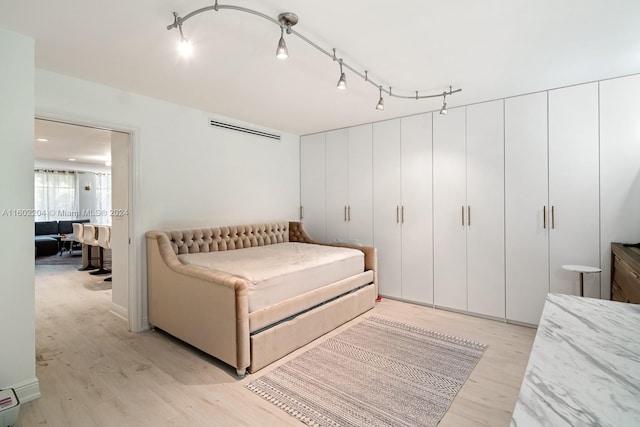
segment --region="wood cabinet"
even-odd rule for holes
[[[621,243],[611,243],[611,250],[612,265],[611,274],[611,300],[631,303],[640,304],[640,249],[636,247],[629,247],[625,246]]]

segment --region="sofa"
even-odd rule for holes
[[[55,255],[59,250],[61,235],[74,233],[72,223],[89,223],[91,219],[82,219],[78,220],[46,221],[35,221],[35,228],[34,238],[35,244],[35,256],[42,256]]]
[[[234,367],[239,377],[258,370],[374,307],[377,296],[377,255],[374,247],[317,243],[307,234],[299,221],[259,224],[156,231],[147,231],[147,278],[149,322],[152,328],[158,328]],[[282,250],[293,252],[293,261],[283,261]],[[262,268],[278,274],[259,278]]]

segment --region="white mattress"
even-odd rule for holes
[[[363,272],[364,268],[364,254],[360,250],[294,242],[287,242],[277,244],[226,251],[178,255],[179,260],[184,264],[195,265],[235,275],[244,279],[249,283],[248,292],[249,313]]]

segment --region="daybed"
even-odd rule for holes
[[[243,378],[247,369],[252,373],[374,307],[377,294],[376,249],[372,247],[321,244],[313,241],[299,222],[280,222],[276,223],[147,232],[147,271],[149,323],[236,368],[238,375]],[[328,261],[318,262],[318,256],[329,256]],[[288,262],[283,256],[293,256]],[[290,255],[281,255],[281,249]]]

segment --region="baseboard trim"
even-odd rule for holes
[[[9,387],[14,389],[17,396],[21,404],[29,402],[37,399],[41,397],[41,393],[39,387],[39,380],[36,378],[34,378]]]
[[[112,303],[111,306],[111,310],[110,310],[112,313],[126,321],[128,321],[128,310],[125,308],[116,304]]]

